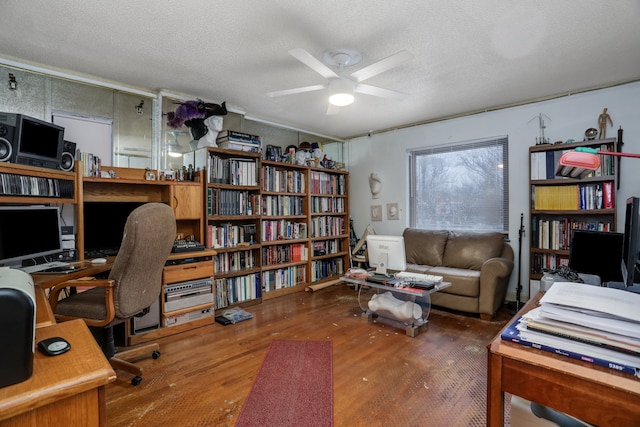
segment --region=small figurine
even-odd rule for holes
[[[602,114],[600,114],[598,119],[599,129],[599,138],[601,139],[606,139],[607,121],[613,127],[613,123],[611,118],[607,111],[608,111],[608,108],[604,108]]]

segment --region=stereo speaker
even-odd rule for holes
[[[63,151],[61,157],[61,162],[59,168],[64,171],[73,171],[75,163],[76,143],[65,140],[63,146]]]
[[[2,345],[2,351],[0,351],[0,388],[27,380],[32,376],[35,341],[35,297],[33,281],[30,275],[19,270],[6,267],[0,267],[0,341]]]
[[[14,152],[13,144],[14,134],[15,127],[3,122],[5,121],[3,119],[0,115],[0,162],[11,162]]]

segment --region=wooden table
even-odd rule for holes
[[[105,386],[116,379],[116,375],[82,319],[36,328],[36,342],[46,338],[57,336],[64,337],[72,346],[68,352],[58,356],[48,357],[36,350],[33,363],[33,374],[28,380],[9,386],[0,388],[0,427],[49,426],[104,426],[106,418]]]
[[[601,427],[613,426],[618,427],[640,425],[640,379],[617,371],[559,355],[501,340],[500,332],[488,346],[487,399],[487,426],[504,426],[504,393],[510,393],[560,411]],[[516,318],[537,306],[543,294],[539,293],[522,308]]]

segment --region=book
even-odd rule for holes
[[[561,346],[551,345],[534,341],[535,338],[528,337],[524,334],[518,328],[522,318],[518,316],[508,327],[504,329],[501,335],[502,340],[519,344],[527,347],[534,348],[574,359],[583,361],[635,376],[640,378],[640,366],[632,366],[634,364],[622,363],[601,357],[594,356],[578,351],[568,349]]]

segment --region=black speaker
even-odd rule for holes
[[[65,140],[63,146],[63,151],[61,157],[61,162],[59,168],[64,171],[73,171],[75,161],[76,147],[76,143]]]
[[[0,388],[27,380],[32,376],[35,341],[35,298],[33,281],[29,275],[19,270],[6,267],[0,267],[0,338],[3,348],[0,352]]]
[[[13,160],[14,150],[13,146],[15,142],[14,141],[15,125],[12,125],[10,116],[5,114],[0,113],[0,162],[9,162]]]

